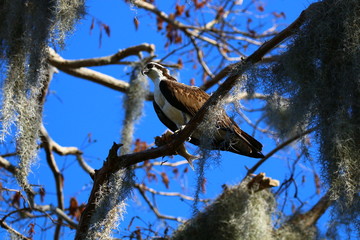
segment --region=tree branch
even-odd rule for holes
[[[53,147],[51,139],[43,125],[42,124],[40,131],[41,135],[40,137],[43,144],[46,155],[46,159],[49,166],[54,176],[56,187],[58,207],[59,209],[64,210],[65,206],[64,205],[63,186],[64,178],[62,174],[58,168],[52,150],[53,152]],[[59,220],[60,224],[56,225],[54,239],[59,239],[60,237],[60,232],[62,219],[60,217]]]
[[[305,230],[312,226],[314,226],[318,220],[325,212],[331,205],[334,201],[330,199],[330,193],[328,192],[308,211],[304,213],[298,214],[296,214],[292,217],[279,228],[278,231],[279,231],[284,228],[292,225],[297,227],[300,229]]]
[[[82,78],[107,87],[111,89],[125,93],[127,93],[129,89],[129,84],[125,81],[117,79],[113,77],[96,71],[91,69],[82,67],[78,68],[68,67],[65,63],[71,60],[65,60],[52,49],[50,47],[49,52],[50,52],[49,57],[49,63],[63,72],[76,77]],[[146,98],[148,100],[153,100],[153,94],[149,93]],[[78,60],[73,60],[76,61]]]
[[[64,212],[65,211],[57,207],[55,207],[51,205],[36,205],[33,209],[41,212],[45,212],[49,211],[56,214],[59,217],[68,223],[72,228],[76,229],[78,225]]]
[[[135,55],[141,57],[141,52],[144,51],[148,52],[151,55],[153,55],[155,50],[155,45],[146,43],[144,43],[139,45],[120,50],[116,53],[112,55],[102,57],[86,59],[68,60],[62,59],[59,55],[52,53],[49,60],[52,64],[55,63],[59,69],[60,67],[73,68],[77,68],[95,66],[100,66],[113,64],[117,64],[120,60],[129,56]]]
[[[138,189],[141,195],[144,199],[147,204],[148,204],[150,208],[158,218],[164,219],[177,221],[178,222],[183,223],[186,221],[178,217],[175,217],[161,214],[158,209],[154,206],[146,195],[144,189],[141,187],[136,188]]]
[[[244,179],[242,180],[244,181],[246,177],[252,174],[268,159],[274,154],[278,151],[282,149],[288,145],[306,135],[311,133],[311,132],[315,131],[316,128],[311,128],[287,140],[278,146],[270,152],[269,153],[265,155],[265,157],[258,161],[252,168],[248,170],[246,175]]]
[[[9,161],[2,157],[0,157],[0,167],[1,167],[5,169],[9,172],[13,174],[15,174],[17,170],[17,167],[11,164]]]
[[[140,187],[142,191],[147,191],[153,194],[165,196],[174,196],[179,197],[185,200],[194,201],[206,202],[210,202],[210,199],[196,199],[192,197],[182,194],[178,192],[164,192],[158,191],[152,188],[150,188],[143,184],[135,184],[134,188],[140,189]]]
[[[8,225],[5,221],[1,220],[0,222],[0,226],[5,229],[9,232],[15,235],[17,238],[25,240],[31,240],[31,239],[26,237]]]

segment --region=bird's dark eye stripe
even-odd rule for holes
[[[153,68],[154,65],[150,63],[148,65],[147,63],[147,68],[150,68],[148,69]]]

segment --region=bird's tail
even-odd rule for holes
[[[242,131],[238,134],[242,141],[238,141],[234,144],[230,144],[231,149],[227,150],[229,151],[243,155],[250,157],[257,158],[263,158],[264,156],[261,151],[263,146],[261,143],[251,136],[245,132],[241,130]]]

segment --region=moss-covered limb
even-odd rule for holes
[[[316,229],[315,225],[317,221],[330,206],[332,202],[327,194],[323,197],[308,211],[304,213],[295,215],[291,218],[283,223],[279,229],[274,229],[272,220],[272,215],[276,213],[275,207],[276,203],[273,194],[267,190],[257,191],[261,189],[261,184],[251,184],[259,175],[251,180],[247,179],[240,184],[233,187],[226,187],[223,192],[212,204],[208,206],[201,212],[181,226],[174,233],[171,239],[175,240],[190,239],[188,240],[215,239],[231,240],[250,239],[265,239],[269,240],[278,239],[314,239],[316,235]]]
[[[193,218],[178,228],[171,238],[172,240],[190,239],[198,240],[207,239],[221,239],[225,240],[244,239],[272,239],[273,232],[271,221],[271,215],[275,208],[275,200],[272,194],[267,190],[260,191],[256,193],[248,188],[248,180],[234,187],[226,187],[221,195],[211,204]]]
[[[109,154],[101,169],[95,171],[95,175],[93,176],[94,182],[86,207],[82,214],[79,222],[78,229],[76,235],[76,239],[82,239],[88,233],[91,226],[92,217],[97,209],[97,202],[98,196],[102,194],[104,186],[109,182],[112,175],[120,171],[125,170],[130,167],[137,163],[145,161],[145,160],[157,158],[165,155],[169,155],[174,152],[178,145],[168,144],[163,146],[152,149],[150,149],[140,152],[118,156],[117,153],[122,144],[116,144],[114,143],[112,147],[109,151]]]
[[[274,230],[274,237],[277,239],[290,239],[288,240],[297,239],[315,239],[317,234],[316,224],[318,220],[325,212],[334,202],[330,197],[329,193],[327,193],[308,211],[304,213],[295,214],[281,225],[279,229]]]
[[[127,171],[129,171],[126,167],[123,161],[119,161],[119,158],[117,154],[119,149],[122,145],[114,143],[109,152],[108,156],[101,169],[95,171],[93,178],[94,182],[87,204],[81,216],[76,234],[75,239],[83,239],[91,232],[96,232],[94,231],[89,231],[96,229],[100,223],[104,223],[109,215],[116,214],[116,211],[112,211],[115,209],[107,209],[108,207],[107,199],[108,195],[112,193],[111,191],[116,191],[117,196],[120,200],[124,200],[128,195],[132,184],[129,183],[127,178],[128,176]],[[122,174],[122,178],[115,177],[115,180],[120,178],[120,186],[114,186],[113,184],[114,174]],[[121,203],[121,211],[126,206]],[[97,232],[101,234],[101,231]]]
[[[285,104],[277,104],[277,108],[270,109],[267,115],[268,123],[277,123],[272,126],[285,135],[294,130],[294,126],[317,126],[316,136],[319,146],[318,160],[322,168],[322,175],[324,182],[329,187],[332,199],[337,200],[334,204],[336,218],[333,222],[342,222],[349,226],[353,224],[360,224],[359,216],[360,212],[360,175],[359,160],[360,150],[358,146],[360,139],[360,109],[359,105],[360,89],[360,49],[360,0],[323,0],[314,11],[310,12],[304,24],[294,36],[289,44],[288,49],[278,58],[279,62],[271,67],[271,71],[267,71],[267,84],[262,86],[265,92],[287,96],[288,100]],[[358,225],[353,227],[358,229]]]
[[[111,167],[111,164],[117,156],[117,152],[121,145],[114,143],[112,147],[109,151],[109,154],[106,161],[104,162],[103,166],[100,170],[96,170],[93,178],[94,182],[92,190],[88,200],[87,205],[83,212],[82,212],[75,238],[76,239],[84,239],[89,230],[90,226],[90,221],[93,214],[95,212],[97,195],[99,194],[100,188],[108,179],[112,171],[110,171]]]

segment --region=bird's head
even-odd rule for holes
[[[145,76],[146,75],[154,81],[159,80],[169,80],[176,81],[176,79],[170,75],[169,70],[163,66],[157,63],[153,62],[148,62],[150,63],[147,63],[142,72]]]

